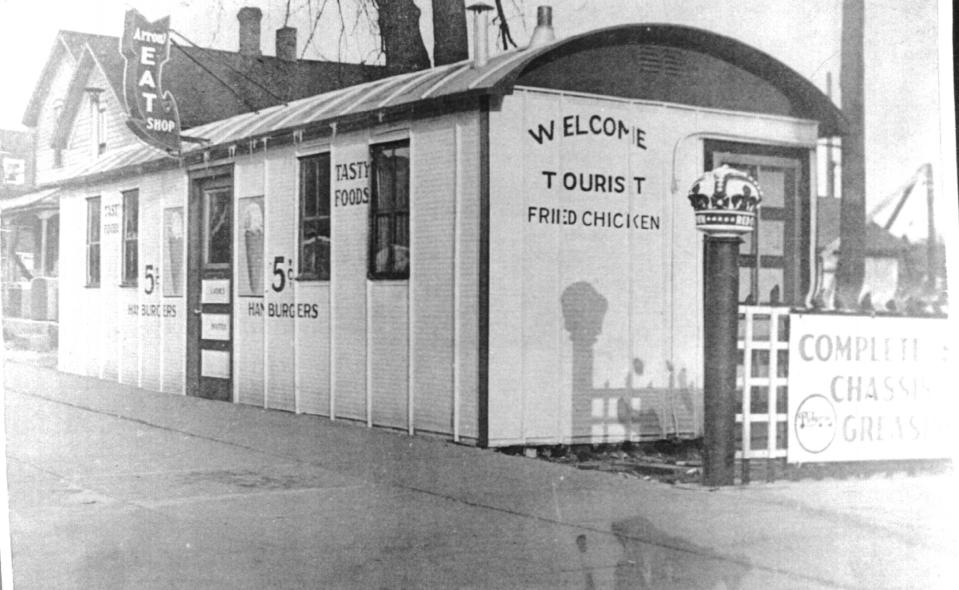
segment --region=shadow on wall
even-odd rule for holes
[[[641,516],[612,523],[612,531],[622,549],[622,555],[616,564],[614,572],[614,588],[651,590],[672,589],[734,590],[741,587],[742,581],[752,568],[747,558],[722,556],[710,549],[698,546],[678,537],[673,536],[657,528]],[[589,549],[587,535],[581,534],[574,539],[581,556],[581,562],[585,562]],[[591,568],[584,567],[585,588],[591,590],[597,587],[596,578]]]
[[[677,375],[671,362],[665,361],[669,377],[667,387],[655,387],[651,382],[645,387],[633,385],[644,373],[643,359],[633,358],[626,374],[623,389],[611,389],[608,382],[601,388],[594,388],[594,347],[601,333],[608,308],[608,300],[588,282],[578,281],[566,287],[560,297],[565,329],[569,332],[572,348],[572,436],[575,441],[596,443],[634,441],[684,435],[695,436],[697,423],[692,396],[684,367]]]

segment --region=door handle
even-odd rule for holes
[[[201,309],[197,308],[193,310],[193,314],[198,316],[201,315]]]

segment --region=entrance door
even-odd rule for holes
[[[795,149],[722,142],[707,142],[706,164],[708,170],[724,164],[744,171],[758,181],[762,191],[762,200],[754,232],[745,235],[740,250],[740,287],[739,300],[762,304],[802,304],[809,288],[810,266],[810,214],[808,168],[808,151]]]
[[[225,401],[232,401],[232,296],[233,188],[231,170],[224,169],[192,177],[189,210],[189,228],[187,282],[187,393],[194,396]]]

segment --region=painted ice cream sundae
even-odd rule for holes
[[[263,250],[264,220],[260,202],[253,200],[249,200],[242,210],[242,223],[244,231],[245,248],[247,263],[247,269],[250,291],[254,294],[262,293]]]
[[[169,294],[174,295],[178,295],[181,293],[180,286],[183,252],[183,218],[180,209],[172,209],[167,211],[166,220],[166,231],[168,248],[169,266],[169,280],[170,290]]]

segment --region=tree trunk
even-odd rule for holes
[[[465,0],[432,0],[434,47],[433,53],[434,67],[465,60],[469,58],[467,35],[467,27],[465,9]]]
[[[398,71],[412,71],[430,68],[430,61],[419,28],[419,20],[421,12],[412,0],[375,0],[378,11],[377,20],[387,67]]]

